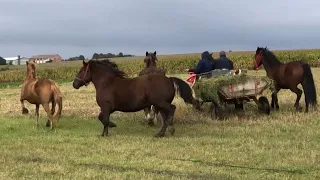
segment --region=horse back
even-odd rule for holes
[[[29,80],[31,81],[25,81],[22,91],[21,96],[21,98],[23,98],[27,100],[31,103],[40,104],[44,102],[49,102],[53,97],[53,93],[51,87],[51,85],[55,85],[55,83],[51,80],[43,78],[39,78],[41,79]]]
[[[163,75],[157,74],[146,74],[148,75],[143,75],[133,78],[115,79],[112,84],[105,85],[107,86],[100,91],[97,91],[97,100],[98,104],[102,104],[105,102],[109,102],[115,110],[119,110],[125,112],[129,112],[133,111],[140,110],[151,105],[150,103],[150,99],[155,101],[158,99],[169,101],[173,99],[174,95],[174,87],[170,79]]]

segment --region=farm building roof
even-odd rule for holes
[[[53,54],[49,55],[35,55],[30,58],[46,58],[44,59],[50,58],[56,56],[60,56],[57,54]]]

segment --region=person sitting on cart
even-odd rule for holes
[[[196,74],[200,74],[212,71],[214,61],[213,63],[213,61],[212,52],[211,55],[208,51],[204,51],[201,55],[201,59],[198,63],[196,68],[194,69],[186,69],[187,72],[191,73],[191,72]]]
[[[213,70],[216,69],[223,69],[234,70],[233,62],[228,58],[226,57],[226,53],[225,51],[221,51],[219,54],[220,57],[214,61]]]

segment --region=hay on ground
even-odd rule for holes
[[[202,78],[196,81],[193,87],[196,97],[204,101],[210,101],[213,99],[219,102],[219,97],[218,92],[225,96],[230,96],[224,98],[231,98],[240,97],[246,95],[250,95],[250,94],[254,96],[257,91],[261,92],[270,86],[271,81],[268,77],[251,76],[244,74],[238,75],[220,75],[213,78]],[[229,85],[233,86],[231,88],[232,94],[230,94],[229,89]],[[258,88],[254,86],[258,83]]]

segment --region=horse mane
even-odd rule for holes
[[[264,55],[266,58],[266,59],[270,66],[278,65],[282,63],[278,60],[278,58],[274,55],[275,54],[271,51],[266,47],[264,48],[258,48],[262,50]]]
[[[107,68],[109,72],[110,72],[117,76],[118,77],[119,77],[123,78],[127,76],[126,73],[120,70],[115,62],[113,62],[108,59],[103,59],[105,60],[92,60],[88,62],[98,65],[102,65],[100,66]]]

